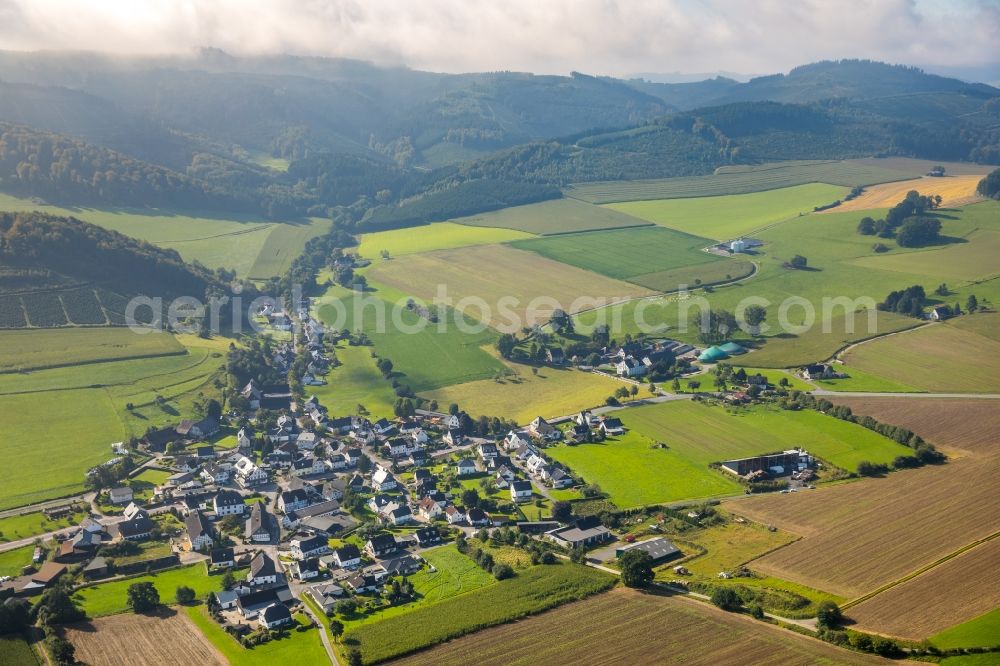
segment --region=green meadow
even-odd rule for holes
[[[0,332],[0,372],[23,371],[116,360],[184,354],[184,348],[173,335],[162,333],[139,334],[127,328],[70,328],[66,329],[14,330]]]
[[[709,197],[767,191],[813,183],[825,183],[847,187],[866,185],[910,179],[923,175],[929,168],[917,169],[909,164],[897,164],[889,160],[852,160],[840,161],[818,160],[794,160],[755,165],[737,165],[721,167],[712,175],[629,181],[612,181],[576,184],[565,189],[568,196],[592,203],[601,204],[645,200]]]
[[[843,364],[837,366],[837,370],[848,375],[845,379],[814,380],[814,384],[819,388],[833,391],[846,392],[917,392],[917,389],[906,384],[865,372],[852,365]]]
[[[421,226],[359,235],[358,253],[363,257],[376,260],[384,250],[394,256],[476,245],[492,244],[530,238],[534,235],[511,229],[473,226],[448,222],[442,222]]]
[[[608,208],[673,229],[699,236],[722,240],[744,236],[778,222],[812,212],[814,207],[828,204],[843,197],[847,192],[846,188],[820,183],[810,184],[756,193],[682,199],[668,199],[607,204]]]
[[[232,636],[227,633],[208,614],[205,605],[185,606],[183,610],[203,634],[233,666],[271,666],[276,663],[299,664],[328,664],[329,658],[322,643],[318,628],[307,628],[309,620],[300,614],[295,616],[298,626],[284,637],[276,639],[250,649],[245,648]]]
[[[212,212],[149,208],[105,209],[78,207],[65,208],[51,205],[40,205],[27,200],[0,193],[0,210],[19,212],[36,210],[52,215],[69,216],[146,241],[162,247],[177,250],[186,261],[198,261],[211,268],[234,269],[239,276],[268,277],[281,274],[301,251],[308,238],[322,233],[329,225],[329,221],[316,218],[292,223],[269,221],[256,216],[233,213],[222,215]]]
[[[378,416],[392,416],[396,397],[390,384],[381,374],[371,356],[371,347],[352,347],[342,343],[335,351],[341,365],[332,369],[325,378],[327,385],[307,387],[308,394],[317,396],[321,403],[329,409],[332,414],[354,414],[358,405],[362,405],[372,414]]]
[[[627,227],[648,226],[650,222],[607,208],[592,205],[573,199],[564,198],[526,205],[507,208],[492,212],[454,219],[454,223],[482,227],[492,227],[512,229],[532,234],[546,235]]]
[[[34,549],[34,545],[29,545],[0,553],[0,576],[17,576],[21,574],[24,567],[32,563]]]
[[[415,313],[401,307],[396,311],[395,320],[388,302],[379,299],[383,293],[390,297],[390,291],[385,289],[377,293],[367,293],[362,296],[338,287],[331,287],[317,305],[317,312],[322,321],[336,329],[364,330],[372,342],[377,353],[393,362],[395,375],[401,383],[408,385],[415,391],[431,390],[453,384],[492,377],[505,369],[502,363],[481,348],[496,341],[497,333],[491,329],[474,332],[463,332],[456,323],[460,316],[467,330],[485,328],[451,309],[446,310],[447,324],[444,331]],[[380,323],[376,309],[377,302],[385,305],[386,317]]]
[[[985,614],[936,634],[929,639],[930,643],[940,649],[947,649],[981,647],[994,647],[1000,645],[1000,607]]]
[[[618,506],[625,507],[708,498],[741,493],[741,486],[723,472],[708,468],[711,463],[799,447],[839,467],[853,471],[859,461],[889,462],[895,457],[910,452],[907,448],[859,426],[811,411],[789,412],[763,407],[734,410],[685,401],[635,407],[620,414],[628,430],[625,435],[598,443],[573,446],[561,445],[546,451],[555,459],[565,464],[588,482],[598,484]]]
[[[5,666],[37,666],[39,662],[38,658],[32,648],[23,637],[15,634],[0,636],[0,655],[3,655]]]
[[[682,284],[691,285],[721,281],[744,276],[752,270],[750,263],[741,259],[727,259],[701,251],[713,243],[708,239],[660,227],[640,228],[569,234],[512,242],[513,247],[538,253],[548,258],[618,279],[622,279],[655,289],[669,290],[676,289]]]
[[[161,571],[157,573],[106,582],[78,589],[75,596],[89,617],[99,617],[128,611],[127,590],[130,585],[141,582],[152,582],[159,594],[162,603],[172,603],[176,588],[182,584],[195,590],[198,599],[205,599],[210,592],[216,592],[222,589],[222,575],[209,576],[204,563],[200,562],[196,564]]]

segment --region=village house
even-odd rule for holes
[[[625,430],[623,423],[618,417],[605,417],[601,419],[599,428],[604,435],[609,436],[615,436],[623,434]]]
[[[511,430],[506,436],[503,441],[504,448],[508,451],[512,451],[523,446],[531,446],[531,439],[530,435],[524,432]]]
[[[217,517],[223,517],[229,515],[241,515],[244,513],[246,506],[243,496],[234,491],[228,490],[223,490],[216,494],[213,500],[213,509]]]
[[[475,462],[469,458],[464,458],[456,464],[456,474],[459,476],[470,476],[476,474],[478,471]]]
[[[489,525],[491,521],[489,515],[481,509],[477,508],[471,508],[467,510],[465,518],[469,525],[475,527],[483,527]]]
[[[208,519],[201,511],[193,511],[187,515],[185,522],[187,534],[185,545],[189,551],[201,551],[211,547],[214,541],[214,529],[211,522]]]
[[[262,392],[252,378],[245,387],[241,390],[241,394],[248,402],[250,409],[255,410],[260,408],[260,403],[262,396]]]
[[[399,486],[395,478],[387,469],[380,467],[372,476],[372,487],[377,492],[384,492],[394,490]]]
[[[296,477],[311,476],[321,474],[326,472],[326,464],[322,459],[309,456],[303,456],[293,461],[291,468],[291,474]]]
[[[281,492],[278,496],[277,503],[277,509],[287,514],[306,507],[318,501],[318,495],[310,488],[300,487]]]
[[[245,538],[248,542],[255,543],[270,543],[272,536],[272,517],[267,511],[263,503],[258,502],[253,504],[251,509],[250,516],[246,521]]]
[[[531,499],[533,492],[532,486],[529,481],[521,480],[516,480],[511,482],[510,483],[510,492],[511,500],[518,503],[528,501]]]
[[[277,583],[278,574],[276,566],[273,559],[264,552],[258,552],[251,561],[250,565],[250,569],[247,575],[247,582],[253,587],[264,585],[269,585]]]
[[[125,520],[112,525],[109,530],[113,536],[125,540],[138,541],[150,538],[155,524],[150,520],[148,512],[132,503],[124,511]]]
[[[370,556],[374,558],[382,558],[395,552],[399,549],[395,539],[391,534],[381,534],[370,538],[366,543],[365,548],[365,552]]]
[[[290,552],[295,559],[300,560],[327,554],[330,550],[327,539],[319,536],[314,536],[305,538],[295,538],[290,541]]]
[[[456,447],[462,445],[464,437],[460,429],[454,428],[449,428],[442,437],[442,441],[449,446]]]
[[[542,417],[538,415],[529,425],[528,431],[534,436],[544,440],[551,441],[557,440],[561,438],[561,432],[556,428],[550,424]]]
[[[478,450],[480,456],[485,460],[491,460],[496,458],[499,454],[498,450],[495,444],[487,442],[484,442],[479,445]]]
[[[235,566],[235,559],[233,547],[224,547],[211,550],[209,564],[210,569],[214,569],[231,568]]]
[[[430,497],[424,497],[420,502],[418,506],[418,514],[421,519],[426,521],[430,521],[442,515],[443,511],[442,507]]]
[[[242,488],[250,488],[268,483],[269,477],[268,472],[259,467],[250,459],[245,456],[241,456],[234,465],[235,480]]]
[[[224,466],[214,463],[208,463],[203,468],[200,475],[206,482],[218,485],[222,485],[228,482],[230,478],[230,470]]]
[[[290,569],[292,576],[299,581],[305,581],[317,578],[320,574],[319,558],[315,557],[295,561],[291,564]]]
[[[446,519],[449,525],[453,525],[466,523],[466,514],[464,510],[452,505],[445,508],[445,513]]]
[[[578,520],[576,524],[551,530],[545,533],[545,537],[557,544],[569,549],[574,549],[578,547],[589,547],[614,539],[613,534],[605,527],[601,525],[597,517],[589,517]]]
[[[414,537],[418,546],[422,548],[433,546],[441,543],[441,536],[439,530],[434,527],[426,527],[415,530]]]
[[[344,597],[345,593],[344,589],[337,584],[323,584],[313,585],[308,589],[308,593],[315,602],[319,605],[323,612],[328,614],[332,612],[339,601]]]
[[[331,557],[338,567],[350,569],[360,566],[361,562],[361,554],[358,548],[352,544],[347,544],[332,551]]]
[[[627,356],[616,363],[615,368],[618,376],[631,378],[644,376],[648,372],[649,368],[639,360],[631,356]]]
[[[110,503],[114,505],[126,505],[132,501],[133,497],[133,489],[130,487],[120,487],[116,488],[112,488],[108,494]]]
[[[398,505],[393,502],[383,513],[380,517],[384,523],[390,524],[394,526],[400,526],[412,522],[413,518],[412,512],[407,504]]]
[[[260,611],[260,624],[265,628],[269,630],[274,630],[289,625],[293,623],[293,619],[288,608],[284,604],[278,603],[273,603]]]

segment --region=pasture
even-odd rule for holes
[[[329,662],[329,658],[323,646],[318,628],[305,628],[306,619],[301,615],[294,616],[299,625],[288,632],[287,636],[249,649],[244,648],[236,639],[224,631],[208,614],[204,605],[183,607],[182,611],[194,624],[231,666],[272,666],[277,663],[298,664],[325,664]]]
[[[997,566],[1000,556],[1000,538],[974,547],[935,567],[856,605],[844,612],[856,622],[859,629],[886,634],[914,641],[921,641],[952,626],[975,618],[1000,606],[1000,570]],[[995,636],[992,645],[1000,643]]]
[[[713,243],[707,239],[659,227],[647,227],[638,229],[616,230],[571,234],[512,242],[511,246],[521,250],[529,250],[551,259],[610,277],[665,291],[676,290],[682,285],[706,284],[744,277],[754,270],[752,264],[744,259],[727,259],[701,251]]]
[[[871,416],[883,422],[908,428],[938,447],[966,454],[996,454],[996,433],[1000,432],[1000,412],[996,401],[988,399],[960,398],[956,399],[879,397],[854,397],[846,396],[830,396],[832,402],[850,407],[854,413]]]
[[[343,643],[359,647],[365,663],[373,663],[400,656],[494,625],[513,621],[573,601],[579,600],[608,589],[617,581],[614,577],[599,571],[568,562],[552,565],[540,565],[519,573],[514,577],[482,588],[473,592],[452,597],[413,611],[351,629],[344,633]]]
[[[812,212],[814,207],[825,205],[843,197],[847,192],[844,187],[815,183],[754,193],[678,199],[645,200],[607,204],[610,209],[666,227],[690,234],[722,241],[747,235],[779,222]]]
[[[622,385],[616,379],[566,368],[540,367],[535,374],[529,367],[518,364],[507,364],[516,374],[506,374],[492,378],[452,385],[421,394],[425,398],[437,401],[442,407],[456,402],[463,409],[476,416],[480,414],[510,418],[520,423],[526,423],[540,414],[548,418],[574,413],[582,409],[600,405]]]
[[[0,372],[18,372],[108,361],[185,354],[184,348],[173,335],[166,333],[138,334],[127,328],[75,328],[69,329],[21,330],[0,332]]]
[[[923,391],[936,392],[1000,392],[1000,343],[984,336],[943,323],[865,343],[851,349],[843,356],[846,364],[877,375],[893,379]]]
[[[564,198],[508,208],[456,219],[452,222],[464,225],[511,229],[532,234],[545,235],[641,226],[649,226],[649,222],[613,210],[592,205],[573,199]]]
[[[610,278],[549,259],[538,254],[501,245],[488,245],[405,256],[395,260],[374,265],[367,272],[369,279],[377,284],[384,284],[402,293],[429,303],[438,295],[440,286],[444,286],[448,296],[456,302],[458,309],[502,332],[515,332],[534,323],[545,324],[556,307],[572,312],[604,302],[650,295],[654,292],[645,288]],[[486,310],[475,303],[478,298],[485,304]],[[463,307],[462,299],[471,300]]]
[[[229,662],[202,634],[183,609],[165,608],[149,614],[137,614],[127,613],[66,625],[62,629],[62,636],[76,647],[77,660],[96,666],[158,666],[175,661],[177,654],[182,654],[193,663],[211,666],[225,666]]]
[[[336,354],[342,365],[332,369],[326,377],[327,385],[309,387],[309,395],[316,395],[323,405],[329,409],[331,414],[354,414],[358,405],[362,405],[372,414],[378,417],[391,417],[396,397],[388,380],[384,379],[371,356],[371,348],[341,346],[336,349]]]
[[[0,194],[0,210],[19,212],[37,210],[47,214],[73,217],[166,248],[175,250],[187,261],[198,261],[211,268],[234,269],[239,277],[267,277],[279,275],[303,248],[306,239],[327,229],[330,222],[317,219],[285,223],[270,221],[256,216],[233,213],[221,215],[215,212],[148,208],[95,208],[40,205],[26,199]],[[283,266],[280,271],[261,275],[256,273],[278,269]]]
[[[152,582],[159,593],[161,602],[172,603],[177,586],[185,585],[195,590],[198,599],[205,599],[208,594],[222,589],[222,575],[208,575],[204,562],[161,571],[157,573],[102,583],[78,589],[74,596],[89,616],[93,618],[127,612],[127,590],[130,585],[139,582]]]
[[[929,642],[940,649],[947,649],[963,647],[991,647],[997,645],[1000,634],[1000,608],[996,608],[984,614],[958,625],[949,628],[931,637]]]
[[[933,466],[888,474],[886,478],[820,487],[813,491],[782,495],[756,496],[723,504],[728,511],[799,534],[804,538],[752,562],[751,567],[768,574],[845,597],[857,597],[903,577],[958,550],[970,542],[987,537],[1000,527],[1000,496],[995,491],[995,479],[1000,470],[1000,457],[955,459],[942,466]]]
[[[394,377],[416,391],[432,390],[444,386],[493,376],[503,369],[502,364],[481,348],[495,341],[496,335],[494,331],[450,309],[445,310],[438,325],[405,308],[405,303],[391,304],[370,293],[360,296],[334,286],[315,307],[320,320],[335,329],[365,330],[379,356],[392,360]],[[385,308],[386,316],[381,320],[378,313],[380,308]]]
[[[896,393],[917,392],[917,389],[902,383],[862,371],[857,367],[840,364],[835,367],[838,372],[844,373],[849,376],[844,378],[821,380],[812,380],[817,388],[831,391],[844,392],[891,392]]]
[[[417,654],[398,662],[403,665],[435,664],[439,666],[464,666],[471,662],[485,666],[559,666],[569,663],[636,664],[669,662],[709,666],[731,663],[779,663],[794,666],[811,666],[815,664],[880,664],[876,657],[842,649],[736,614],[724,612],[707,604],[676,596],[619,588],[519,622],[484,630]]]
[[[47,517],[40,511],[0,518],[0,542],[6,542],[15,541],[54,531],[79,524],[87,515],[82,509],[68,516],[54,520]]]
[[[954,283],[975,282],[992,278],[1000,275],[996,260],[997,254],[1000,250],[1000,228],[975,230],[967,236],[947,245],[930,247],[921,251],[902,253],[889,252],[879,255],[862,257],[851,262],[855,266],[909,274],[925,271],[928,281],[938,279]],[[941,297],[947,303],[949,297]]]
[[[909,191],[914,190],[925,196],[941,195],[943,207],[952,207],[964,205],[982,199],[975,192],[979,182],[988,170],[986,167],[980,175],[966,175],[942,177],[923,177],[912,180],[880,184],[869,187],[859,196],[842,204],[834,209],[838,212],[861,211],[876,209],[890,208],[901,201]]]
[[[733,458],[746,457],[800,446],[830,463],[853,471],[860,460],[887,462],[910,450],[859,426],[811,411],[789,412],[766,408],[732,411],[686,400],[633,408],[619,413],[628,430],[624,435],[596,443],[557,446],[547,451],[552,458],[565,464],[588,482],[599,484],[613,502],[623,508],[739,494],[743,488],[730,475],[710,468],[709,464]],[[666,444],[665,448],[654,447],[658,443]]]
[[[479,227],[450,222],[441,222],[422,226],[378,232],[360,235],[357,251],[363,257],[374,260],[378,259],[382,251],[386,251],[393,257],[401,255],[462,247],[473,245],[494,244],[518,240],[533,238],[533,234],[504,228]]]
[[[0,553],[0,576],[16,576],[21,575],[23,568],[32,563],[34,548],[33,544],[1,552]]]
[[[881,183],[914,178],[927,170],[915,174],[912,169],[898,170],[880,160],[874,160],[871,164],[854,161],[803,161],[778,162],[759,165],[744,165],[721,167],[712,175],[632,181],[612,181],[576,184],[564,189],[567,196],[597,204],[603,204],[630,201],[722,196],[767,191],[813,183],[825,183],[845,187]]]

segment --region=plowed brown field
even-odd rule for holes
[[[168,608],[155,615],[118,614],[65,626],[65,638],[75,646],[78,660],[93,666],[172,666],[181,663],[203,666],[225,666],[228,662],[211,644],[185,614]]]
[[[473,663],[479,666],[538,666],[574,664],[628,665],[677,663],[712,666],[719,664],[781,664],[785,666],[821,664],[873,664],[886,662],[873,656],[848,651],[689,599],[649,594],[620,588],[519,622],[485,630],[414,655],[394,663],[407,665],[464,666]]]

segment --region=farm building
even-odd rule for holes
[[[734,355],[738,355],[746,353],[746,349],[740,345],[734,342],[730,341],[722,344],[719,347],[722,351],[731,356]]]
[[[681,551],[667,539],[659,537],[624,546],[616,549],[616,557],[620,558],[627,552],[635,550],[641,550],[649,554],[654,565],[681,556]]]
[[[713,346],[706,349],[699,355],[698,360],[703,363],[713,363],[728,358],[728,354],[718,346]]]
[[[613,534],[594,517],[589,517],[578,520],[576,524],[552,530],[545,532],[545,536],[550,540],[559,545],[567,548],[588,547],[613,539]]]
[[[782,452],[721,462],[722,469],[740,477],[757,472],[764,472],[774,476],[784,476],[809,467],[813,462],[812,458],[807,452],[793,449]]]
[[[746,251],[747,247],[746,243],[742,239],[738,239],[730,242],[729,249],[734,253],[742,253]]]

